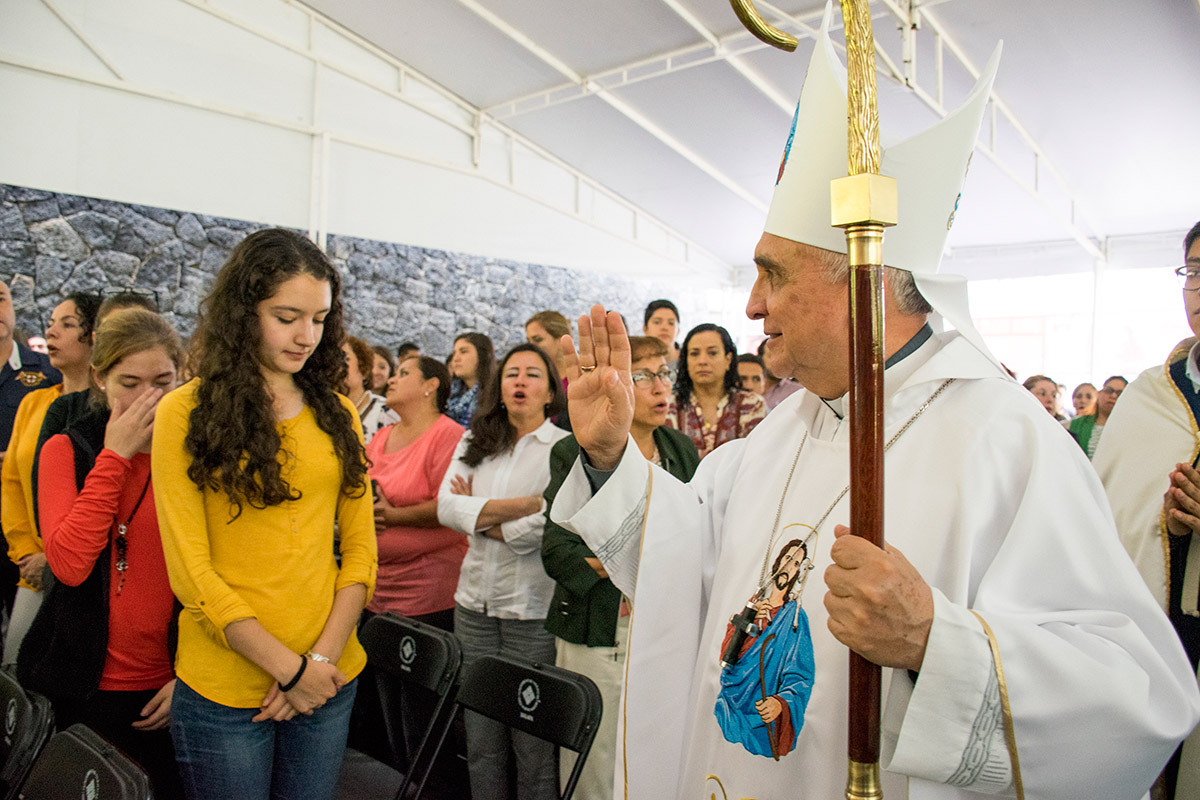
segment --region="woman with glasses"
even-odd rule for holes
[[[674,391],[675,399],[668,411],[668,424],[688,435],[692,440],[702,458],[727,441],[746,437],[767,415],[767,404],[761,395],[740,389],[740,376],[736,366],[737,351],[729,334],[722,326],[706,323],[694,327],[684,339]]]
[[[1118,399],[1128,384],[1123,376],[1112,376],[1106,380],[1097,396],[1095,413],[1077,417],[1071,421],[1068,429],[1091,461],[1094,456],[1106,423]]]
[[[546,620],[546,629],[557,637],[557,665],[590,677],[601,691],[604,708],[619,709],[630,609],[598,560],[581,538],[550,521],[548,511],[542,547],[542,558],[547,574],[557,582]],[[669,347],[657,337],[630,337],[634,409],[631,434],[645,458],[685,482],[690,480],[699,462],[699,455],[690,437],[665,425],[672,381],[667,364]],[[574,795],[583,800],[612,797],[617,723],[617,714],[605,714]],[[580,452],[573,435],[555,444],[550,457],[550,481],[544,495],[548,510]],[[573,768],[574,754],[564,750],[560,755],[560,772],[564,783]]]

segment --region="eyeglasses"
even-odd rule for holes
[[[1174,269],[1174,273],[1182,280],[1183,288],[1189,291],[1194,291],[1200,288],[1200,266],[1194,265],[1184,265]]]
[[[656,378],[668,387],[672,385],[674,378],[673,372],[669,369],[665,367],[656,372],[651,372],[648,370],[640,370],[632,373],[631,378],[634,384],[643,388],[651,388]]]
[[[1102,394],[1114,397],[1119,397],[1122,393],[1124,389],[1118,389],[1110,387],[1106,387],[1100,390],[1100,394]]]

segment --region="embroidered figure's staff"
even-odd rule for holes
[[[775,638],[776,634],[772,633],[765,639],[759,652],[759,674],[762,700],[765,702],[768,696],[765,681],[765,674],[764,661],[767,645]],[[768,741],[774,761],[779,761],[780,757],[777,748],[775,734],[775,724],[774,721],[767,723],[768,733]]]
[[[832,226],[845,228],[851,275],[850,297],[851,327],[850,425],[850,526],[852,533],[883,547],[883,346],[882,257],[883,229],[897,222],[897,197],[895,181],[879,174],[880,152],[873,37],[868,0],[841,0],[847,43],[848,97],[848,176],[832,181]],[[850,655],[849,770],[846,791],[847,800],[875,800],[882,798],[879,771],[881,668],[851,651]],[[733,8],[748,29],[766,43],[793,51],[797,40],[768,25],[754,8],[752,0],[730,0]]]

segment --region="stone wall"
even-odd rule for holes
[[[199,305],[234,246],[248,233],[265,226],[256,223],[0,184],[0,279],[10,284],[19,327],[30,335],[42,332],[53,308],[70,292],[130,286],[154,290],[163,314],[187,337],[193,330]],[[665,296],[677,301],[686,319],[698,319],[690,310],[699,307],[700,292],[694,288],[619,279],[604,275],[330,234],[326,250],[342,272],[349,331],[371,343],[393,347],[410,339],[435,356],[448,354],[456,333],[473,329],[491,336],[499,353],[524,339],[523,322],[536,311],[555,308],[573,319],[597,301],[621,312],[639,333],[642,311],[649,300]]]

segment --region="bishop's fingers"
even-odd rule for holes
[[[610,338],[606,311],[602,305],[596,303],[591,310],[591,325],[594,348],[594,361],[590,366],[601,368],[610,364]],[[590,365],[582,363],[583,369]]]

